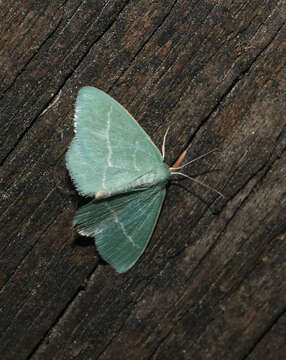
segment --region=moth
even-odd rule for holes
[[[66,155],[66,165],[73,181],[79,193],[84,196],[90,197],[91,201],[76,212],[74,220],[74,227],[81,235],[94,237],[97,249],[102,258],[107,262],[119,273],[123,273],[129,270],[137,261],[146,247],[155,228],[166,193],[166,185],[171,174],[182,161],[185,151],[173,168],[169,168],[164,162],[165,136],[161,153],[146,133],[130,114],[114,99],[99,89],[92,87],[83,87],[79,92],[76,100],[75,123],[75,136]]]

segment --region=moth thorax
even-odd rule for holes
[[[152,171],[145,174],[141,177],[138,179],[138,183],[144,185],[151,186],[162,183],[166,183],[170,174],[170,170],[167,168],[166,167],[167,171]]]

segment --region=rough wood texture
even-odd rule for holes
[[[286,68],[286,5],[285,0],[170,0],[158,1],[102,0],[92,1],[70,0],[47,1],[33,0],[17,0],[0,2],[0,114],[1,119],[0,150],[1,171],[0,206],[1,239],[0,244],[0,360],[46,359],[284,359],[286,351],[286,265],[285,261],[286,239]],[[84,85],[93,85],[111,94],[131,112],[159,146],[168,126],[172,124],[167,141],[167,162],[171,163],[188,147],[187,161],[218,146],[219,151],[185,169],[186,173],[224,193],[224,199],[199,184],[184,180],[170,186],[159,222],[150,244],[137,265],[125,275],[118,275],[98,258],[92,242],[73,233],[71,227],[73,215],[82,199],[69,193],[73,188],[65,167],[64,156],[73,135],[73,106],[78,89]]]

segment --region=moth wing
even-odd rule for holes
[[[165,166],[160,152],[146,133],[128,112],[115,100],[107,94],[100,90],[93,87],[84,87],[79,92],[76,103],[76,113],[75,117],[76,135],[76,146],[73,142],[67,154],[67,166],[80,193],[86,195],[107,193],[111,196],[126,185],[133,182],[141,176],[153,170],[166,172]],[[86,181],[83,181],[82,171],[93,174],[90,182],[86,188]],[[82,165],[79,165],[79,159],[82,159]],[[87,169],[92,167],[92,172]]]
[[[143,252],[148,243],[156,224],[166,192],[165,188],[159,185],[148,189],[114,197],[99,201],[93,201],[79,209],[75,217],[74,225],[80,234],[88,236],[94,236],[96,245],[99,253],[117,272],[122,273],[128,271],[137,261]]]
[[[71,177],[74,181],[76,187],[78,191],[81,195],[94,196],[95,190],[94,183],[94,179],[96,179],[97,174],[94,168],[91,165],[90,167],[87,159],[84,155],[81,148],[78,139],[74,138],[67,153],[66,158],[67,167],[69,171]]]

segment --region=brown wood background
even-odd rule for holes
[[[55,1],[17,0],[0,2],[0,114],[1,120],[0,143],[1,178],[0,197],[0,360],[44,359],[286,359],[286,150],[286,0],[138,0],[61,0]],[[224,193],[224,199],[218,197],[216,193],[187,180],[170,185],[158,224],[149,246],[135,267],[125,275],[117,274],[99,259],[91,239],[78,237],[71,228],[74,213],[83,200],[72,193],[73,187],[65,166],[65,153],[73,136],[74,101],[79,88],[86,85],[99,87],[114,97],[130,111],[160,147],[167,126],[172,125],[167,141],[167,161],[170,165],[185,148],[189,147],[187,161],[217,147],[219,151],[185,169],[186,173]]]

